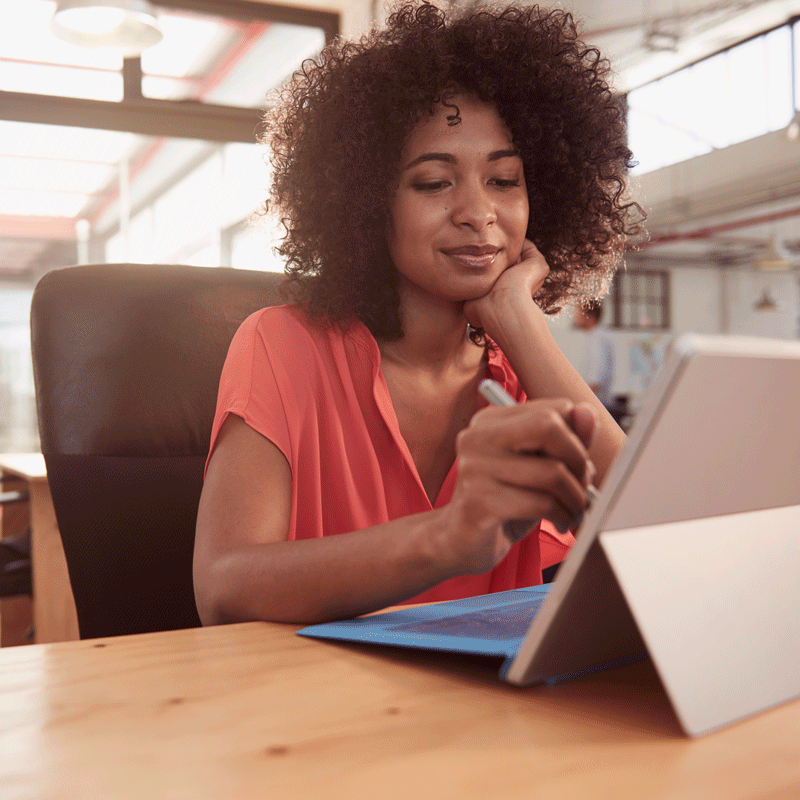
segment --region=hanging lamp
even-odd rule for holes
[[[767,288],[765,288],[762,294],[753,304],[753,310],[761,312],[772,312],[778,310],[778,304],[772,297]]]
[[[160,42],[164,37],[158,25],[155,7],[147,0],[59,0],[51,25],[53,32],[62,39],[78,46],[89,48],[108,48],[120,50],[125,58],[140,55],[143,50]]]
[[[790,269],[792,266],[790,253],[779,240],[776,236],[772,236],[767,247],[760,257],[756,259],[756,268],[760,271],[784,271]]]

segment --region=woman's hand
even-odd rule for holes
[[[474,300],[467,301],[464,306],[464,312],[470,325],[486,329],[488,320],[500,304],[507,302],[509,298],[521,297],[532,298],[541,288],[549,273],[549,266],[540,252],[532,241],[525,239],[518,262],[503,271],[487,294]]]
[[[564,533],[579,519],[587,504],[585,488],[593,481],[595,469],[588,454],[596,423],[592,406],[563,399],[534,400],[509,408],[488,407],[475,414],[469,426],[460,433],[457,440],[458,476],[452,499],[446,508],[442,557],[450,562],[455,574],[484,572],[497,565],[516,541],[527,533],[535,522],[545,517]],[[531,525],[519,532],[519,526],[503,525],[508,520],[532,520]]]
[[[508,359],[528,399],[567,398],[574,403],[591,407],[596,421],[596,430],[590,447],[591,455],[598,472],[596,485],[601,485],[625,440],[623,432],[560,349],[554,338],[546,315],[532,298],[539,292],[549,272],[546,261],[533,243],[525,239],[519,262],[503,271],[487,294],[464,304],[464,312],[470,324],[482,328]]]

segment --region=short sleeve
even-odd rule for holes
[[[287,387],[276,381],[273,346],[263,335],[265,327],[272,332],[274,341],[286,341],[279,330],[285,323],[285,307],[264,309],[249,316],[238,329],[230,344],[220,379],[215,416],[212,428],[209,450],[209,460],[224,420],[232,413],[238,415],[251,427],[274,443],[291,463],[291,420],[287,410]]]
[[[487,376],[498,382],[518,403],[526,402],[528,398],[508,360],[500,348],[490,339],[489,343]]]

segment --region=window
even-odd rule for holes
[[[643,173],[786,127],[793,116],[796,99],[792,95],[793,72],[798,73],[796,42],[800,33],[800,23],[781,27],[751,39],[670,75],[629,92],[627,97],[629,145],[638,164],[634,172]]]
[[[56,0],[27,0],[15,14],[14,25],[0,28],[0,225],[0,279],[7,276],[33,285],[41,272],[82,260],[102,261],[112,252],[121,260],[170,261],[183,257],[225,264],[220,232],[243,220],[263,201],[268,175],[255,140],[266,96],[339,30],[337,14],[238,0],[156,0],[164,39],[137,58],[78,47],[58,39],[50,30]],[[213,178],[199,192],[196,169]],[[219,212],[209,219],[212,194]],[[200,215],[208,225],[196,236]],[[175,201],[181,190],[172,184],[183,186],[184,203]],[[186,188],[193,179],[196,191],[192,197]],[[168,221],[158,212],[171,209]]]
[[[271,252],[273,232],[248,225],[246,220],[264,199],[269,177],[256,136],[267,94],[338,33],[338,14],[245,0],[155,0],[164,39],[137,58],[80,48],[57,39],[49,30],[56,0],[28,0],[15,4],[13,24],[0,26],[0,255],[0,451],[26,451],[38,448],[27,319],[33,285],[45,271],[81,262],[126,261],[240,266],[255,269],[282,269]]]
[[[102,260],[106,262],[175,263],[203,266],[227,266],[283,272],[283,264],[271,252],[278,239],[278,229],[256,214],[267,195],[269,172],[261,146],[236,143],[220,145],[189,140],[160,141],[155,151],[151,150],[130,167],[130,215],[119,214],[115,200],[105,213],[98,216],[92,230],[93,237],[105,248]],[[173,165],[168,180],[157,183],[147,179],[148,171],[162,175]],[[191,146],[194,156],[188,169],[182,167],[186,159],[177,158]],[[145,179],[142,186],[137,179],[141,174]]]
[[[665,271],[638,269],[628,269],[616,273],[611,288],[611,296],[613,307],[613,326],[618,329],[641,330],[669,330],[670,324],[669,272]]]

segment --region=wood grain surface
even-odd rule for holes
[[[376,647],[335,644],[296,637],[295,626],[249,623],[222,627],[3,649],[0,659],[0,797],[20,799],[121,798],[259,799],[264,798],[547,798],[646,800],[713,798],[732,800],[800,797],[800,702],[790,703],[695,741],[683,737],[649,661],[555,685],[520,690],[498,682],[496,661]]]

